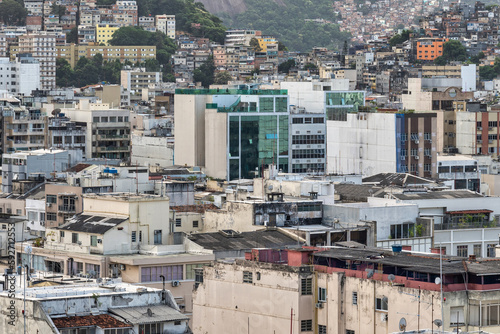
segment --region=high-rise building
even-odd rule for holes
[[[175,163],[182,164],[205,166],[208,175],[218,178],[231,180],[245,178],[252,178],[261,174],[262,168],[272,164],[277,165],[280,170],[287,173],[290,169],[289,121],[288,96],[286,90],[250,90],[220,89],[200,90],[178,89],[175,96],[175,143],[184,149],[175,151]]]
[[[166,34],[169,38],[174,39],[175,39],[175,33],[176,29],[175,24],[175,15],[167,15],[163,14],[165,15],[156,15],[156,29]]]
[[[0,90],[4,90],[10,93],[15,94],[30,95],[33,90],[40,89],[40,65],[37,60],[28,55],[23,55],[19,60],[19,58],[15,61],[9,61],[9,58],[0,58]]]
[[[29,54],[40,63],[40,80],[42,89],[50,90],[55,88],[56,84],[56,36],[42,31],[35,33],[31,33],[19,36],[19,43],[18,54]]]

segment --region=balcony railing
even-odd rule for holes
[[[123,146],[119,147],[97,147],[97,152],[125,152],[129,151],[129,146]]]
[[[59,211],[64,212],[75,212],[76,210],[76,209],[75,205],[59,205]]]

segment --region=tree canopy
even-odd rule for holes
[[[443,55],[435,59],[435,64],[440,65],[445,65],[451,61],[465,61],[467,58],[467,52],[465,48],[460,41],[455,40],[451,40],[443,44]]]
[[[201,82],[202,86],[208,89],[210,85],[214,83],[215,77],[214,79],[215,66],[212,55],[210,56],[199,68],[194,70],[193,73],[193,78],[195,82]]]
[[[18,26],[25,25],[26,20],[27,12],[22,3],[14,0],[3,0],[0,4],[0,20],[6,25],[14,25]]]
[[[167,15],[176,15],[176,30],[190,33],[197,37],[205,37],[217,42],[223,44],[225,35],[227,28],[223,25],[221,20],[216,16],[211,14],[205,9],[203,4],[194,0],[137,0],[138,10],[138,15],[141,16],[168,14]],[[101,2],[105,2],[109,0],[98,0]]]
[[[350,34],[346,32],[341,32],[338,25],[334,23],[338,15],[334,12],[331,0],[316,0],[312,1],[296,0],[282,0],[278,1],[260,0],[244,0],[247,10],[239,14],[232,16],[226,14],[222,16],[226,25],[232,28],[261,30],[266,35],[272,35],[287,46],[290,50],[307,52],[314,47],[327,47],[333,49],[341,49],[343,41],[350,38]],[[322,22],[312,21],[312,18],[326,20]]]
[[[293,59],[288,59],[288,60],[282,63],[278,66],[278,72],[281,73],[289,73],[290,69],[296,66],[295,60]]]
[[[389,43],[391,46],[395,46],[399,44],[401,44],[410,39],[410,35],[412,31],[408,30],[403,30],[401,34],[397,34],[392,37],[389,41]]]

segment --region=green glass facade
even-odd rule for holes
[[[250,179],[260,175],[262,166],[266,167],[274,162],[284,173],[289,171],[289,130],[288,97],[261,96],[258,100],[257,112],[240,111],[238,107],[228,114],[228,175],[230,180],[246,178]],[[249,105],[243,96],[238,101],[238,105]]]
[[[365,96],[364,92],[360,91],[354,91],[342,92],[327,92],[325,96],[326,100],[326,114],[327,120],[338,121],[347,121],[347,113],[357,112],[360,106],[365,106]]]

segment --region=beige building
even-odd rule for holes
[[[67,60],[73,68],[81,57],[85,57],[89,58],[94,56],[99,53],[103,56],[103,61],[109,61],[118,60],[122,63],[128,60],[133,63],[139,62],[143,62],[147,59],[156,59],[156,46],[110,46],[88,45],[79,45],[72,44],[68,45],[62,45],[56,46],[56,54],[57,58],[63,58]]]
[[[163,14],[165,15],[157,15],[155,16],[156,22],[156,27],[157,31],[160,31],[167,35],[170,39],[175,39],[176,30],[175,19],[175,15],[167,15]]]
[[[129,119],[130,115],[130,111],[109,105],[104,103],[98,104],[93,104],[83,99],[75,108],[63,108],[62,112],[76,122],[82,122],[86,123],[86,147],[85,156],[88,158],[101,158],[129,160],[130,156],[130,123]]]
[[[500,324],[496,312],[499,303],[500,293],[490,289],[496,286],[498,260],[486,262],[473,259],[458,258],[451,262],[448,255],[443,261],[443,303],[441,303],[440,285],[435,283],[440,274],[440,260],[437,254],[412,254],[408,252],[399,253],[381,249],[332,247],[327,250],[305,250],[254,249],[242,260],[216,262],[199,272],[193,297],[193,333],[269,332],[278,334],[293,333],[371,334],[394,333],[404,331],[431,330],[438,331],[433,320],[442,319],[446,333],[457,328],[470,332],[480,329],[492,333],[498,332]],[[480,279],[484,275],[493,275],[493,279]]]
[[[45,214],[46,228],[53,228],[61,225],[69,218],[82,212],[83,208],[83,203],[82,188],[73,186],[63,183],[58,184],[56,183],[47,183],[45,186],[45,201],[46,205]]]

